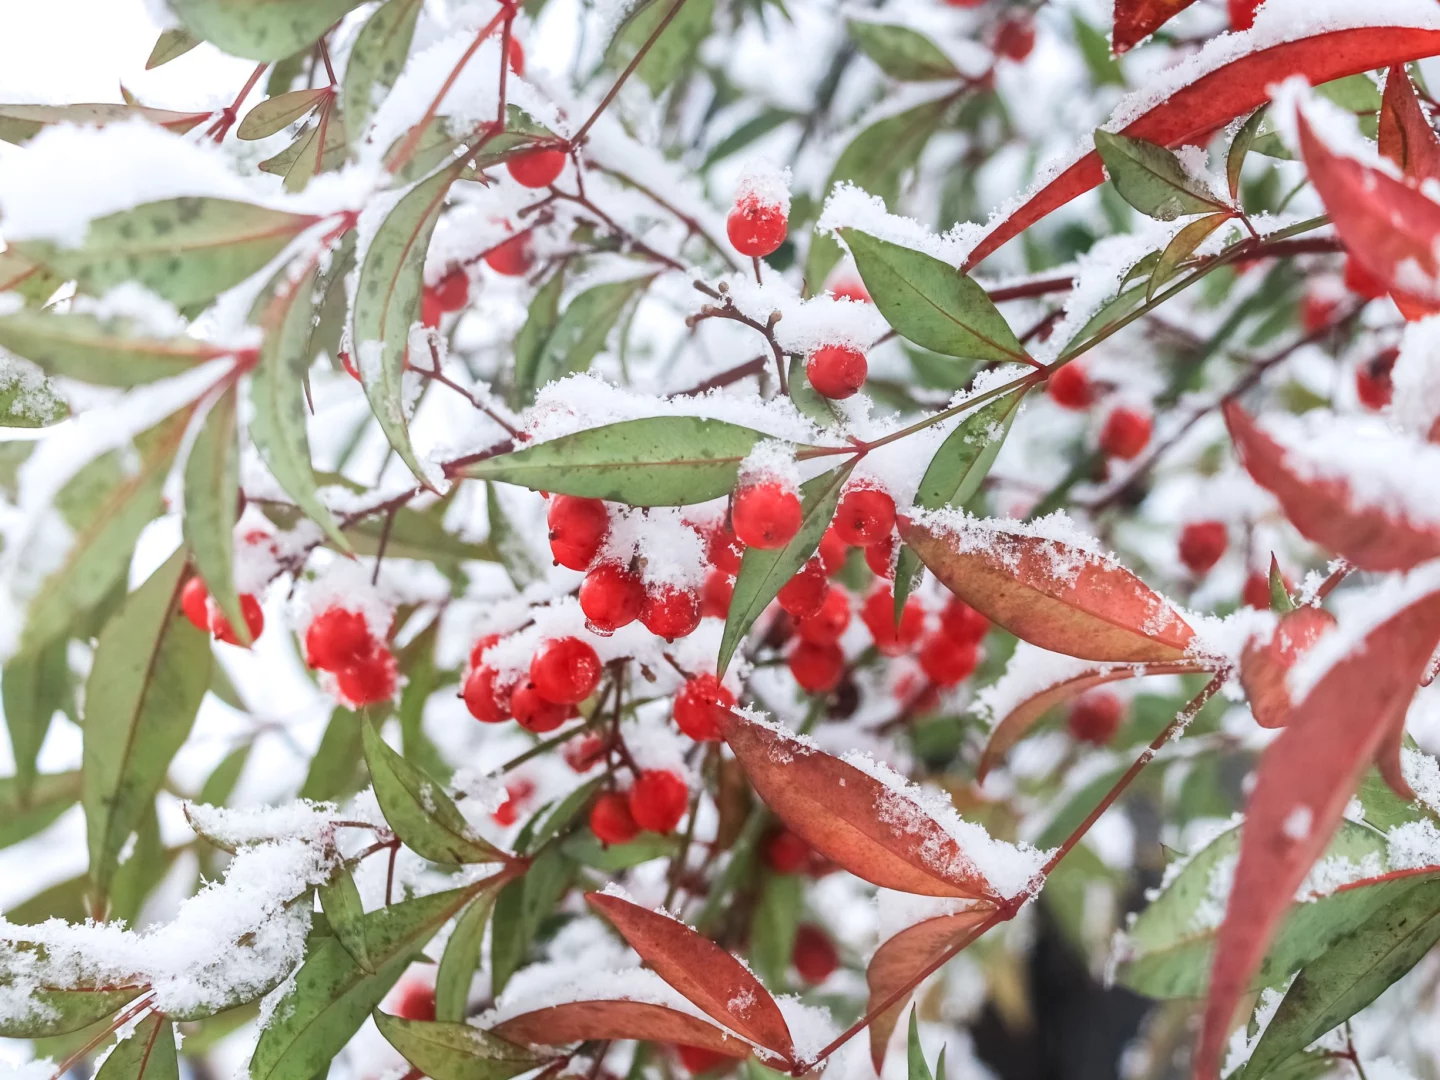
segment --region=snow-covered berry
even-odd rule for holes
[[[700,595],[695,591],[670,583],[647,587],[639,618],[641,622],[651,633],[668,641],[672,641],[690,635],[699,625],[701,614]]]
[[[533,656],[530,666],[530,682],[543,698],[556,704],[571,705],[581,703],[599,684],[602,668],[595,650],[583,640],[573,637],[563,637],[546,641]]]

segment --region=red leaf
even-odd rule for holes
[[[1303,606],[1285,614],[1280,619],[1271,638],[1262,645],[1252,643],[1245,648],[1241,658],[1240,681],[1246,692],[1254,718],[1264,728],[1282,727],[1289,718],[1292,705],[1285,680],[1297,660],[1310,649],[1318,638],[1337,623],[1334,616],[1320,607]]]
[[[1262,755],[1247,810],[1238,863],[1223,925],[1219,930],[1202,1033],[1197,1051],[1195,1074],[1201,1080],[1217,1077],[1223,1047],[1238,1003],[1264,955],[1277,924],[1316,858],[1327,844],[1363,772],[1406,709],[1440,637],[1440,590],[1429,591],[1378,625],[1327,671],[1292,712],[1286,728]]]
[[[528,1045],[558,1046],[590,1040],[631,1040],[692,1045],[740,1059],[748,1056],[751,1048],[713,1024],[665,1006],[629,1000],[592,1000],[555,1005],[519,1015],[496,1025],[492,1033],[508,1040]]]
[[[953,837],[916,804],[860,770],[796,738],[732,712],[725,713],[724,736],[760,798],[797,835],[846,870],[874,884],[913,894],[999,901],[999,895]]]
[[[679,921],[634,904],[618,896],[592,892],[585,899],[606,917],[656,974],[707,1014],[742,1036],[793,1061],[794,1049],[789,1029],[775,1001],[750,971],[727,951]]]
[[[1150,663],[1181,661],[1194,632],[1166,600],[1117,562],[1071,544],[984,522],[953,526],[926,524],[902,518],[900,534],[943,585],[995,623],[1023,640],[1053,652],[1106,663]]]
[[[1120,133],[1170,147],[1182,145],[1269,101],[1267,87],[1297,73],[1314,85],[1377,68],[1436,54],[1440,49],[1440,32],[1400,26],[1372,26],[1323,32],[1252,52],[1196,78],[1123,128]],[[1031,225],[1103,181],[1104,174],[1098,154],[1091,150],[1001,220],[972,251],[962,268],[968,270]],[[1218,47],[1228,51],[1234,48],[1233,36]]]
[[[1122,54],[1141,42],[1172,17],[1189,6],[1195,0],[1115,0],[1113,20],[1112,49],[1115,54]]]
[[[1388,70],[1379,118],[1378,143],[1380,153],[1391,160],[1409,177],[1417,181],[1433,178],[1440,179],[1440,141],[1422,107],[1405,67],[1397,64]]]
[[[992,912],[987,906],[923,921],[897,933],[882,944],[871,959],[866,974],[869,993],[867,1012],[876,1008],[917,976],[946,950],[983,922]],[[876,1017],[870,1026],[869,1036],[872,1061],[877,1075],[881,1072],[890,1037],[911,995],[906,995]]]
[[[1288,519],[1303,536],[1343,557],[1360,569],[1381,571],[1407,569],[1440,554],[1440,527],[1411,522],[1407,517],[1392,514],[1374,506],[1356,506],[1350,484],[1339,478],[1308,479],[1287,449],[1260,428],[1238,404],[1230,400],[1224,407],[1224,414],[1239,457],[1254,480],[1275,495]]]

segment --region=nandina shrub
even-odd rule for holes
[[[122,101],[0,104],[0,388],[0,680],[10,750],[0,803],[0,1064],[24,1077],[475,1078],[879,1073],[931,1080],[942,1045],[952,1075],[1428,1076],[1440,1069],[1429,1033],[1440,922],[1440,768],[1431,756],[1440,601],[1440,154],[1431,113],[1440,10],[1419,0],[1070,4],[918,0],[842,8],[824,0],[643,0],[637,3],[156,0],[153,54],[114,58]]]

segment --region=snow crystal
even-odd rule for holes
[[[610,526],[598,560],[628,566],[638,557],[641,576],[646,583],[696,589],[703,585],[706,570],[705,542],[680,508],[658,507],[648,509],[612,508]]]
[[[1422,819],[1393,826],[1387,834],[1387,857],[1392,870],[1403,870],[1435,866],[1440,867],[1440,831],[1430,819]]]
[[[889,213],[883,200],[848,182],[837,183],[828,197],[816,226],[818,231],[837,235],[840,229],[851,228],[897,245],[914,249],[957,267],[979,239],[980,227],[970,223],[959,223],[943,234],[937,235],[912,218]]]
[[[1433,812],[1440,813],[1440,763],[1432,756],[1417,749],[1406,747],[1401,750],[1401,767],[1403,776],[1415,792],[1420,802]]]
[[[307,610],[298,621],[306,623],[326,610],[336,608],[361,614],[373,638],[383,641],[388,636],[397,600],[385,579],[372,584],[372,565],[357,560],[335,559],[307,585],[304,600]]]
[[[1289,839],[1297,843],[1304,840],[1309,836],[1313,823],[1313,812],[1308,806],[1295,806],[1286,817],[1281,828],[1282,834]]]
[[[764,440],[756,444],[739,466],[739,476],[742,484],[753,484],[773,482],[792,489],[798,486],[800,477],[793,448],[780,440]]]
[[[1294,976],[1292,975],[1283,988],[1267,987],[1261,991],[1254,1013],[1255,1035],[1249,1035],[1249,1025],[1241,1024],[1230,1036],[1224,1070],[1224,1075],[1231,1075],[1246,1064],[1257,1047],[1261,1037],[1276,1013]]]
[[[0,351],[0,395],[14,395],[8,411],[12,414],[51,423],[63,418],[63,408],[54,399],[53,385],[40,368],[31,362]]]
[[[775,315],[780,315],[772,330],[777,342],[786,353],[806,354],[823,345],[840,344],[866,350],[887,331],[887,324],[873,304],[823,294],[803,299],[791,283],[773,274],[763,285],[740,273],[723,279],[726,294],[740,313],[763,325]]]
[[[1388,418],[1401,429],[1425,439],[1440,418],[1440,316],[1430,316],[1416,322],[1408,323],[1402,337],[1398,355],[1392,369],[1393,397],[1387,411]]]
[[[334,833],[334,820],[341,816],[335,803],[299,799],[280,805],[234,809],[200,803],[186,803],[185,815],[195,831],[216,843],[232,848],[267,841],[291,839],[312,843],[322,843]]]
[[[1187,613],[1187,619],[1195,633],[1187,647],[1188,654],[1217,667],[1223,666],[1238,671],[1243,653],[1249,645],[1262,645],[1269,641],[1278,622],[1277,616],[1269,610],[1242,607],[1227,616],[1219,617],[1197,613]]]
[[[752,199],[761,206],[778,208],[782,214],[788,217],[790,210],[790,194],[791,174],[788,167],[780,167],[765,159],[750,159],[745,164],[735,190],[735,201],[737,205]]]
[[[1347,857],[1337,856],[1322,858],[1311,869],[1297,890],[1295,896],[1296,901],[1309,901],[1330,895],[1342,887],[1360,881],[1377,877],[1386,872],[1387,866],[1379,853],[1369,852],[1357,862]]]

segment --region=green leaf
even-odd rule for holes
[[[351,546],[327,507],[321,502],[311,463],[303,385],[309,368],[313,304],[319,273],[314,269],[297,283],[282,279],[277,291],[261,311],[252,312],[252,318],[266,325],[259,360],[249,383],[253,413],[247,429],[269,471],[305,514],[322,528],[331,541],[346,553]]]
[[[1199,218],[1185,225],[1171,240],[1162,253],[1147,283],[1145,298],[1148,302],[1158,289],[1178,272],[1181,264],[1215,231],[1234,218],[1231,213],[1225,211]]]
[[[499,891],[494,908],[491,941],[492,992],[497,998],[513,974],[527,959],[542,922],[554,909],[569,888],[575,871],[574,863],[559,848],[551,847],[539,853],[523,876],[508,883]]]
[[[81,791],[81,773],[73,772],[45,774],[32,778],[27,788],[22,788],[17,777],[0,777],[0,848],[7,847],[41,831],[78,801]]]
[[[1193,178],[1187,174],[1176,155],[1161,146],[1138,139],[1097,129],[1094,134],[1095,146],[1118,193],[1136,210],[1162,221],[1170,221],[1187,214],[1206,213],[1229,209],[1211,195]]]
[[[1252,147],[1259,129],[1265,118],[1266,111],[1263,107],[1254,111],[1237,132],[1227,152],[1226,169],[1228,188],[1232,201],[1238,200],[1241,176],[1245,160]]]
[[[193,626],[179,610],[179,597],[188,572],[186,550],[182,547],[128,598],[100,635],[87,684],[83,747],[84,803],[86,812],[92,881],[103,896],[108,890],[120,850],[145,815],[164,780],[170,761],[188,736],[210,678],[211,653],[208,636]]]
[[[368,974],[359,967],[337,938],[327,937],[314,946],[261,1035],[250,1062],[251,1080],[306,1080],[323,1073],[331,1060],[349,1041],[431,937],[477,893],[479,884],[395,903],[365,915],[364,930],[368,951],[376,972]]]
[[[198,802],[205,805],[224,806],[232,795],[247,762],[253,745],[249,740],[242,743],[223,758],[215,767],[206,779],[197,797]],[[214,670],[221,670],[221,666],[217,664]]]
[[[22,145],[48,126],[66,123],[88,126],[103,126],[113,123],[123,123],[137,118],[146,119],[177,134],[184,134],[211,116],[211,112],[183,112],[112,103],[87,103],[68,105],[34,105],[26,104],[0,105],[0,141]]]
[[[113,921],[122,921],[133,926],[140,914],[146,898],[161,881],[173,861],[175,852],[167,851],[162,840],[154,801],[152,801],[134,835],[134,842],[130,844],[126,859],[118,866],[110,888],[110,905],[107,917]]]
[[[118,1043],[94,1075],[94,1080],[178,1080],[179,1072],[173,1024],[169,1017],[160,1012],[150,1012],[128,1037]]]
[[[362,722],[362,736],[365,756],[375,788],[376,797],[387,822],[402,841],[423,858],[442,863],[478,863],[504,861],[505,855],[474,832],[442,788],[421,770],[390,748],[370,724]]]
[[[646,832],[624,844],[604,845],[588,830],[570,835],[562,842],[561,849],[566,856],[583,865],[610,873],[616,873],[664,857],[673,857],[679,848],[679,837]]]
[[[0,1017],[0,1038],[42,1038],[65,1034],[82,1029],[115,1012],[143,992],[146,987],[135,986],[113,989],[90,989],[82,988],[31,992],[26,1003],[28,1010],[6,1009],[6,1015]],[[12,940],[6,944],[18,951],[27,951],[32,947]],[[4,987],[7,980],[5,973],[0,970],[0,987]]]
[[[859,48],[890,77],[905,81],[959,79],[960,73],[951,61],[928,37],[906,26],[853,19],[846,20],[849,34]]]
[[[497,484],[487,484],[486,488],[487,514],[490,529],[489,541],[515,588],[522,591],[529,585],[546,577],[549,568],[544,559],[538,554],[536,545],[522,531],[518,530],[506,511]]]
[[[352,139],[357,141],[363,137],[375,109],[394,84],[402,70],[409,52],[422,0],[388,0],[369,17],[356,37],[345,68],[343,94],[343,110]]]
[[[1072,12],[1072,26],[1081,55],[1090,72],[1092,79],[1097,86],[1110,85],[1125,86],[1125,81],[1117,61],[1111,52],[1110,43],[1106,35],[1094,28],[1077,14]]]
[[[236,128],[236,136],[242,140],[255,140],[265,138],[282,130],[308,113],[332,95],[331,89],[327,86],[293,91],[267,98],[251,109]]]
[[[36,305],[46,302],[65,281],[62,277],[38,263],[26,258],[12,248],[0,252],[0,293],[13,291],[19,293],[29,304]]]
[[[810,383],[806,369],[804,356],[791,356],[788,366],[788,382],[790,399],[800,413],[822,427],[836,427],[839,423],[839,417],[831,401],[818,393]]]
[[[1329,81],[1316,87],[1317,92],[1345,110],[1354,113],[1373,113],[1381,109],[1382,97],[1380,90],[1368,76],[1362,73]]]
[[[72,674],[67,660],[67,642],[61,637],[36,650],[22,652],[11,657],[0,672],[0,696],[15,763],[14,795],[23,797],[28,794],[36,775],[36,761],[55,712],[73,706]]]
[[[949,356],[1000,361],[1021,361],[1028,354],[984,290],[969,277],[935,257],[847,228],[840,233],[853,255],[865,285],[880,312],[898,333],[926,349]]]
[[[173,0],[171,7],[187,29],[197,36],[236,56],[258,61],[279,61],[309,47],[348,12],[359,4],[361,0]]]
[[[341,867],[330,881],[317,890],[322,909],[334,934],[359,968],[368,974],[373,974],[375,969],[369,958],[365,936],[365,913],[358,888],[350,871]]]
[[[628,303],[654,280],[652,275],[593,286],[575,297],[559,318],[539,354],[533,379],[535,390],[568,374],[586,371],[601,350]]]
[[[101,320],[89,314],[63,314],[24,310],[0,317],[0,345],[40,366],[48,374],[62,376],[99,386],[130,387],[185,373],[196,365],[224,354],[212,345],[187,335],[171,339],[155,339],[133,322],[121,318]]]
[[[181,27],[174,27],[161,31],[145,65],[146,70],[154,69],[188,52],[200,44],[200,40]]]
[[[50,426],[70,416],[70,406],[56,391],[47,377],[33,365],[25,361],[0,356],[0,427],[21,428],[37,428]]]
[[[1268,576],[1268,585],[1270,596],[1270,606],[1271,610],[1281,614],[1294,610],[1296,606],[1287,586],[1276,558],[1272,554],[1272,560]]]
[[[410,328],[417,318],[423,285],[423,268],[430,239],[450,188],[464,163],[460,161],[413,188],[395,205],[376,232],[365,255],[355,292],[352,320],[356,356],[365,391],[384,434],[404,462],[423,483],[430,484],[411,444],[404,404],[403,376]],[[378,350],[368,359],[370,350]]]
[[[681,5],[679,10],[639,64],[636,74],[656,97],[679,76],[712,28],[715,0],[647,0],[628,15],[610,46],[610,62],[621,67],[631,59],[674,6]]]
[[[803,880],[799,875],[770,873],[766,875],[761,886],[759,900],[750,928],[749,958],[752,966],[768,987],[778,991],[786,987],[786,977],[803,908],[804,892]]]
[[[97,294],[133,280],[181,308],[208,301],[262,268],[316,219],[230,200],[204,197],[183,197],[149,203],[93,220],[80,247],[62,247],[46,241],[17,241],[16,249],[79,282],[86,291]]]
[[[232,558],[238,502],[239,476],[235,386],[230,384],[212,406],[193,443],[184,471],[183,498],[183,534],[195,561],[196,568],[242,646],[250,643],[249,629],[242,613],[233,575]]]
[[[484,935],[495,900],[495,890],[487,890],[470,903],[459,919],[447,942],[438,965],[435,984],[436,1018],[441,1021],[461,1021],[465,1018],[471,986],[479,965]]]
[[[712,165],[733,155],[782,125],[798,118],[796,113],[773,107],[766,107],[757,115],[742,123],[713,146],[709,151],[699,170],[702,174],[708,174]]]
[[[348,142],[344,120],[336,105],[336,100],[332,95],[322,102],[314,119],[307,125],[294,147],[294,157],[284,174],[284,190],[291,193],[302,191],[316,173],[339,169],[346,161]]]
[[[603,781],[601,776],[580,785],[551,807],[536,814],[534,819],[522,833],[524,840],[523,851],[527,854],[535,853],[553,838],[572,827],[577,821],[581,813],[587,809]]]
[[[362,788],[361,774],[362,748],[361,719],[354,711],[338,706],[332,713],[310,766],[305,782],[296,797],[320,801],[337,801]]]
[[[582,431],[475,463],[464,470],[467,477],[517,484],[534,490],[607,499],[635,506],[680,506],[703,502],[728,494],[734,487],[740,464],[757,443],[769,437],[763,433],[723,421],[687,416],[663,416],[624,421]]]
[[[854,464],[854,460],[811,479],[801,486],[802,522],[795,536],[781,548],[768,550],[752,547],[745,550],[737,576],[717,658],[717,675],[723,675],[734,652],[754,622],[787,582],[800,570],[817,549],[820,539],[834,516],[836,505]]]
[[[1340,939],[1301,970],[1260,1039],[1244,1071],[1245,1080],[1259,1080],[1276,1065],[1353,1016],[1414,967],[1440,939],[1440,877],[1428,876],[1375,911],[1364,923]]]
[[[556,326],[559,316],[559,306],[565,278],[565,265],[563,261],[556,270],[538,289],[529,306],[526,320],[517,335],[514,344],[514,371],[511,402],[516,407],[527,405],[534,399],[541,356]]]
[[[376,1011],[373,1018],[382,1036],[412,1065],[433,1080],[504,1080],[532,1069],[546,1059],[533,1052],[473,1026],[459,1022],[432,1022],[409,1020]]]
[[[932,1074],[924,1058],[923,1049],[920,1043],[917,1024],[918,1006],[911,1007],[907,1043],[907,1058],[908,1080],[933,1080]]]

